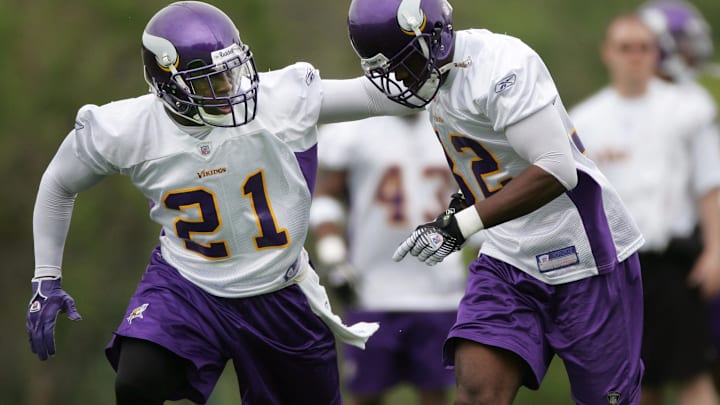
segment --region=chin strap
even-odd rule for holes
[[[440,85],[442,76],[453,68],[466,68],[472,64],[472,59],[468,56],[461,62],[450,62],[431,72],[430,76],[416,92],[418,96],[423,98],[428,99],[434,95],[436,90]]]

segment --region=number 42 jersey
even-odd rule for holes
[[[487,229],[481,252],[508,263],[549,284],[560,284],[600,274],[613,268],[614,264],[627,258],[643,244],[643,238],[616,192],[590,159],[585,156],[581,142],[569,119],[550,74],[538,55],[518,39],[484,30],[466,30],[457,32],[454,59],[457,69],[452,69],[429,108],[432,122],[456,179],[467,198],[473,202],[489,197],[503,188],[516,176],[529,167],[530,163],[515,152],[505,135],[505,128],[552,104],[564,123],[567,139],[571,146],[578,178],[577,186],[531,213]],[[538,143],[545,136],[555,136],[538,131]]]
[[[77,157],[96,172],[105,175],[118,172],[129,177],[133,183],[151,202],[150,217],[162,226],[160,241],[163,258],[177,269],[183,276],[213,295],[228,297],[250,296],[279,289],[307,265],[307,255],[303,248],[308,227],[308,217],[317,164],[316,145],[316,125],[320,108],[321,96],[317,71],[308,64],[299,63],[281,70],[260,74],[259,105],[256,118],[248,124],[235,128],[181,127],[169,117],[158,97],[150,95],[111,103],[100,107],[89,105],[79,110],[75,128],[68,137]]]

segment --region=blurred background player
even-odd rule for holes
[[[702,100],[704,104],[716,103],[720,96],[720,66],[712,61],[714,47],[712,42],[711,27],[698,8],[688,2],[678,0],[666,1],[649,1],[640,6],[640,13],[644,20],[655,32],[661,52],[661,58],[658,67],[658,76],[677,83],[686,87],[688,93],[696,93],[695,97]],[[711,330],[716,351],[720,352],[720,297],[714,297],[709,301],[709,311]],[[716,387],[720,384],[720,362],[716,362],[714,375]],[[714,100],[712,95],[708,90],[715,89]],[[696,276],[708,278],[712,276],[699,274]],[[701,287],[711,283],[700,283]]]
[[[358,405],[382,404],[388,390],[399,384],[408,383],[415,391],[420,405],[444,405],[450,403],[449,390],[454,385],[453,372],[442,365],[442,344],[456,318],[457,306],[464,291],[465,273],[461,255],[455,255],[432,269],[412,261],[397,263],[392,260],[394,250],[419,222],[431,220],[445,208],[455,185],[442,151],[438,146],[426,111],[408,117],[376,117],[358,121],[325,125],[320,128],[318,149],[320,169],[316,193],[311,210],[311,221],[317,241],[316,254],[320,267],[327,271],[328,285],[334,288],[334,297],[343,301],[345,320],[362,319],[380,322],[381,327],[363,352],[344,344],[343,368],[347,390],[352,396],[351,403]]]
[[[608,26],[601,53],[610,75],[610,84],[571,110],[571,116],[590,156],[614,185],[639,226],[646,240],[640,251],[645,307],[642,354],[645,368],[641,404],[662,404],[663,387],[671,383],[678,384],[679,404],[717,404],[716,391],[709,371],[715,356],[701,293],[716,294],[720,263],[720,211],[718,207],[718,192],[720,185],[720,142],[713,122],[714,106],[696,92],[655,77],[660,51],[654,34],[637,14],[616,17]]]
[[[658,75],[668,80],[678,82],[692,81],[705,72],[714,72],[717,66],[711,62],[714,49],[712,41],[710,25],[695,6],[687,1],[677,0],[646,1],[638,10],[639,14],[643,20],[655,34],[660,52],[660,57],[657,69]]]

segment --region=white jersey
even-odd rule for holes
[[[646,240],[644,251],[663,251],[672,237],[688,237],[698,222],[696,200],[711,189],[720,186],[720,137],[714,124],[715,110],[713,101],[706,93],[691,85],[679,86],[655,79],[650,82],[646,94],[635,98],[623,97],[610,87],[601,90],[572,109],[571,116],[590,156],[615,187],[638,224]]]
[[[419,224],[434,220],[445,209],[457,187],[448,168],[446,159],[429,123],[427,111],[406,117],[378,117],[357,121],[320,126],[318,149],[320,166],[330,170],[345,171],[350,205],[347,223],[347,235],[349,250],[349,261],[356,271],[359,306],[369,310],[428,311],[455,310],[464,292],[465,272],[461,254],[453,254],[434,267],[428,267],[416,261],[407,260],[399,262],[392,261],[393,252]]]
[[[162,227],[160,241],[163,258],[177,269],[181,275],[213,295],[228,297],[251,296],[280,289],[299,272],[307,269],[307,255],[303,248],[308,228],[308,216],[317,167],[316,128],[321,99],[319,77],[316,70],[306,63],[299,63],[281,70],[260,74],[259,103],[264,106],[250,123],[236,128],[180,127],[169,117],[158,97],[150,95],[111,103],[100,107],[89,105],[79,110],[75,129],[69,136],[77,156],[97,173],[105,175],[118,172],[129,177],[132,182],[151,202],[150,217]]]
[[[529,167],[529,163],[515,152],[505,135],[505,128],[552,104],[563,120],[567,131],[567,142],[571,143],[578,176],[578,185],[532,213],[487,229],[481,252],[508,263],[549,284],[561,284],[603,273],[635,252],[644,240],[617,194],[591,160],[584,156],[581,142],[574,131],[550,74],[538,55],[518,39],[484,30],[457,31],[454,61],[461,67],[452,69],[429,108],[433,125],[451,163],[458,182],[466,197],[475,201],[486,198],[499,190],[514,177]]]

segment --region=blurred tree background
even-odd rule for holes
[[[1,0],[0,5],[0,37],[5,38],[0,49],[0,87],[6,95],[0,99],[0,167],[5,188],[3,200],[9,205],[0,212],[2,223],[0,303],[3,328],[0,334],[0,404],[20,405],[113,404],[113,371],[104,358],[103,347],[120,321],[129,298],[142,274],[159,230],[148,218],[146,201],[121,176],[112,177],[78,197],[64,257],[64,286],[75,298],[83,320],[74,324],[60,315],[56,332],[57,356],[42,363],[30,352],[24,325],[33,269],[32,210],[40,177],[67,132],[71,129],[77,109],[86,103],[99,104],[143,94],[148,90],[143,80],[139,48],[142,30],[152,14],[169,2],[124,0],[43,2],[20,0]],[[517,36],[536,49],[548,64],[568,108],[605,84],[606,74],[596,53],[607,22],[615,15],[635,9],[641,2],[628,0],[582,1],[562,0],[454,0],[455,29],[484,28]],[[320,69],[323,78],[341,78],[361,75],[359,64],[349,44],[345,24],[348,0],[244,0],[228,1],[211,0],[234,19],[244,41],[250,45],[260,71],[279,68],[296,61],[308,61]],[[565,375],[557,361],[540,392],[523,391],[517,403],[571,403]],[[239,402],[230,366],[210,402],[215,405]],[[714,32],[715,43],[720,45],[720,0],[698,0],[694,3],[717,28]],[[390,403],[403,405],[408,399],[401,393]],[[720,87],[717,79],[709,85]]]

